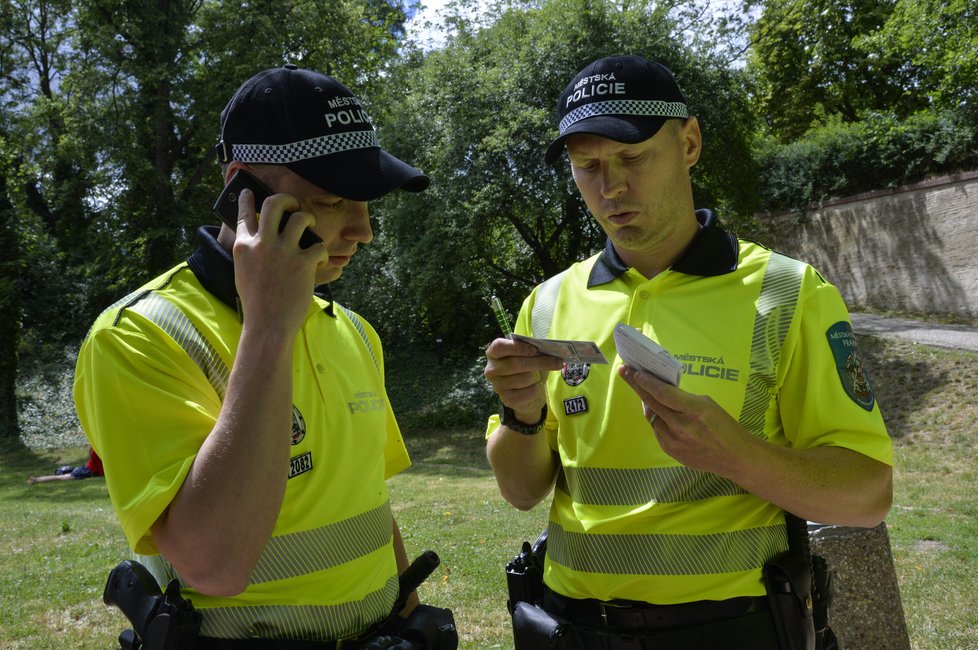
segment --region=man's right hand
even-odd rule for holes
[[[546,403],[546,384],[547,372],[562,369],[563,361],[558,358],[542,354],[533,346],[524,342],[501,338],[497,338],[489,346],[486,352],[487,362],[484,374],[504,405],[513,410],[520,422],[533,423],[539,420],[541,411]]]
[[[299,202],[290,194],[275,194],[265,200],[263,206],[255,206],[253,193],[246,189],[240,194],[238,221],[233,249],[235,280],[246,322],[273,331],[280,327],[283,334],[294,335],[305,319],[316,282],[316,267],[329,256],[326,244],[319,242],[305,249],[299,247],[299,239],[306,228],[315,224],[315,217],[310,213],[299,210]],[[294,211],[283,231],[279,232],[284,211]],[[260,209],[261,219],[256,215]]]
[[[524,435],[500,424],[487,441],[487,457],[492,468],[502,496],[511,504],[520,510],[529,510],[542,501],[552,489],[556,479],[558,464],[556,454],[550,449],[546,435]],[[546,378],[548,372],[562,368],[562,359],[541,354],[534,346],[524,342],[500,338],[493,341],[486,351],[487,361],[485,375],[503,404],[513,410],[517,419],[527,424],[536,423],[546,402]]]

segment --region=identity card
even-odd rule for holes
[[[562,359],[565,363],[586,364],[608,364],[607,360],[595,342],[534,338],[512,333],[511,339],[522,341],[534,346],[542,354]]]

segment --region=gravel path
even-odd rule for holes
[[[978,351],[978,328],[880,316],[867,314],[850,313],[853,329],[858,334],[868,334],[878,336],[889,336],[908,340],[919,344],[974,351]]]

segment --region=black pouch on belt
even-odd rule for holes
[[[769,560],[763,567],[763,578],[775,627],[781,648],[785,650],[814,650],[815,644],[811,574],[811,565],[801,554],[789,550]]]
[[[562,650],[567,648],[565,636],[571,631],[571,625],[566,621],[551,614],[539,606],[521,601],[516,603],[513,609],[513,626],[515,650],[543,650],[547,649]]]

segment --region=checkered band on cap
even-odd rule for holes
[[[246,163],[286,164],[308,159],[321,157],[346,151],[370,148],[379,148],[379,142],[374,130],[361,130],[328,135],[293,143],[279,145],[261,144],[235,144],[231,146],[231,158]]]
[[[580,121],[592,117],[606,115],[626,115],[644,117],[689,118],[687,106],[681,102],[669,102],[658,100],[611,100],[589,103],[574,109],[567,114],[559,123],[559,130],[561,134],[571,126]]]

